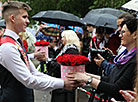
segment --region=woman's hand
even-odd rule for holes
[[[125,98],[126,102],[137,102],[136,98],[137,96],[136,92],[127,90],[127,91],[120,90],[120,92],[124,98]],[[120,102],[122,101],[117,101],[113,98],[110,100],[113,102]]]
[[[137,96],[136,92],[127,90],[127,91],[120,90],[120,92],[127,102],[136,102],[136,98]]]
[[[86,73],[82,73],[79,72],[75,73],[69,73],[66,77],[70,79],[74,79],[72,80],[76,81],[83,83],[86,83],[90,77],[90,75],[89,77]]]
[[[94,58],[95,63],[100,67],[103,60],[106,60],[99,54],[98,53],[98,58]]]
[[[106,50],[108,50],[108,56],[114,56],[113,52],[111,52],[113,51],[108,48],[102,47]]]

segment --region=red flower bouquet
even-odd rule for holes
[[[70,66],[75,66],[82,65],[89,61],[89,59],[87,57],[80,55],[66,54],[62,56],[61,55],[57,57],[57,62],[58,62],[63,65]]]
[[[35,46],[48,46],[49,44],[49,42],[42,40],[39,41],[34,43]]]
[[[48,48],[49,42],[42,40],[39,41],[34,43],[35,47],[35,52],[39,51],[47,53],[46,54],[46,58],[48,58]]]
[[[58,56],[57,58],[57,62],[61,64],[61,78],[64,79],[65,79],[67,74],[73,72],[85,72],[85,65],[87,61],[88,63],[89,59],[87,57],[80,55],[66,54],[62,56]]]

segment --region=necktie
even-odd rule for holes
[[[20,38],[17,39],[17,40],[20,44],[22,48],[23,46],[23,44]]]

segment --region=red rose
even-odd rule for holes
[[[77,56],[73,55],[68,57],[70,58],[69,59],[70,65],[75,66],[73,65],[77,65]]]
[[[83,59],[82,56],[78,56],[77,64],[79,65],[84,64],[86,63],[83,63]]]
[[[34,43],[35,46],[48,46],[49,44],[49,42],[42,40],[39,41]]]
[[[86,57],[81,55],[80,55],[66,54],[62,56],[61,55],[57,57],[57,62],[58,62],[63,65],[71,66],[75,66],[84,64],[90,60]]]

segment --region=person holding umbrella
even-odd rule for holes
[[[104,32],[104,28],[102,27],[96,27],[96,29],[95,36],[91,38],[90,47],[91,48],[98,49],[102,49],[105,45]],[[100,68],[99,70],[98,67],[94,61],[95,54],[90,53],[90,52],[89,50],[88,57],[91,61],[87,64],[86,65],[86,72],[99,75],[100,74],[101,74]],[[93,66],[93,68],[90,67]]]
[[[101,92],[107,95],[108,97],[109,102],[112,97],[116,99],[116,100],[123,101],[125,100],[119,92],[119,90],[133,90],[134,87],[133,87],[135,76],[136,78],[136,57],[137,49],[136,44],[137,34],[137,30],[138,22],[136,18],[132,16],[129,20],[124,20],[123,23],[124,24],[119,36],[121,37],[121,45],[125,46],[126,48],[126,50],[125,50],[114,59],[115,65],[109,76],[100,76],[92,74],[84,73],[70,73],[67,77],[80,82],[84,82],[89,84],[99,92]]]
[[[105,75],[109,75],[111,71],[114,67],[114,64],[112,64],[108,62],[107,63],[107,59],[106,61],[102,56],[99,55],[99,60],[96,60],[97,65],[98,65],[100,68],[101,66],[104,71]],[[128,13],[122,13],[119,17],[118,15],[117,24],[118,28],[115,33],[115,37],[116,36],[118,35],[119,37],[119,32],[121,31],[123,24],[121,23],[125,20],[128,20],[132,18],[133,16],[134,18],[134,16]],[[120,46],[117,50],[117,52],[116,50],[117,54],[120,54],[124,49],[125,51],[125,47],[121,45]],[[109,50],[112,56],[117,56],[115,55],[114,55],[112,51]]]
[[[82,42],[82,52],[81,50],[82,55],[86,56],[87,57],[88,57],[89,49],[91,38],[88,31],[86,26],[85,26],[81,29],[83,29],[83,33]]]

